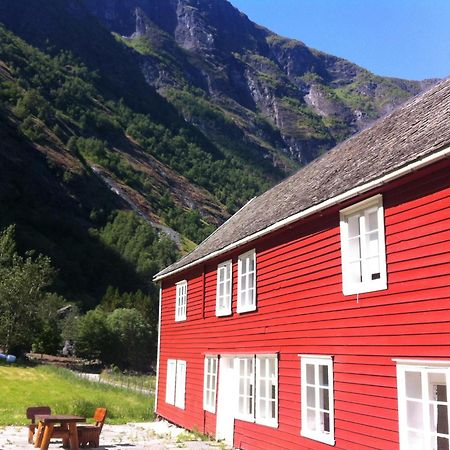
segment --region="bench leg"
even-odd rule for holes
[[[54,425],[52,424],[47,424],[46,426],[45,424],[43,436],[40,448],[40,450],[47,450],[49,446],[50,440],[52,436],[53,432]]]

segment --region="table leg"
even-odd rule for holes
[[[35,448],[39,448],[41,445],[42,440],[43,436],[44,426],[42,422],[39,422],[34,439],[34,446]]]
[[[49,446],[50,440],[52,436],[53,432],[54,426],[53,424],[46,424],[45,426],[44,424],[44,429],[43,436],[40,448],[40,450],[47,450]]]
[[[76,423],[69,423],[69,436],[70,446],[70,450],[79,450],[79,444],[77,431],[77,427]]]

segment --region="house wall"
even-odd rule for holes
[[[276,429],[239,420],[235,421],[234,444],[241,449],[323,449],[331,447],[300,436],[300,354],[321,354],[334,356],[334,401],[336,450],[397,449],[399,442],[395,358],[450,359],[450,163],[445,161],[401,179],[365,196],[384,193],[388,290],[348,296],[342,294],[339,217],[339,210],[362,199],[358,198],[270,235],[253,244],[163,281],[161,342],[158,414],[182,426],[211,434],[215,434],[215,415],[203,411],[203,366],[205,353],[250,353],[254,351],[279,352],[279,425]],[[257,311],[236,314],[237,256],[250,248],[257,248]],[[168,358],[187,360],[186,410],[165,404],[166,364]],[[233,314],[228,317],[215,317],[216,273],[217,263],[233,258]],[[175,323],[175,282],[188,279],[187,321]]]

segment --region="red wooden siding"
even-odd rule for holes
[[[203,370],[205,353],[226,353],[279,352],[279,426],[276,428],[235,420],[235,445],[242,449],[326,449],[331,447],[300,436],[300,354],[321,354],[334,356],[335,436],[337,450],[398,449],[397,389],[394,358],[450,359],[450,167],[447,161],[407,177],[372,194],[382,192],[385,215],[388,290],[343,297],[340,252],[339,208],[333,208],[219,258],[163,281],[161,342],[158,414],[185,427],[214,435],[216,415],[203,411]],[[257,312],[236,314],[237,274],[237,256],[253,247],[257,249]],[[165,404],[165,392],[167,359],[187,360],[186,410]],[[231,316],[216,318],[215,313],[217,263],[233,259],[233,295]],[[175,323],[175,282],[188,279],[187,321]]]

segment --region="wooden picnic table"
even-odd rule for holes
[[[81,416],[69,415],[36,415],[36,420],[39,424],[38,431],[35,442],[35,447],[41,450],[47,450],[52,437],[58,438],[62,438],[64,443],[68,442],[70,446],[70,450],[78,450],[79,446],[77,430],[77,423],[86,422],[86,418]],[[55,425],[60,425],[56,429]]]

